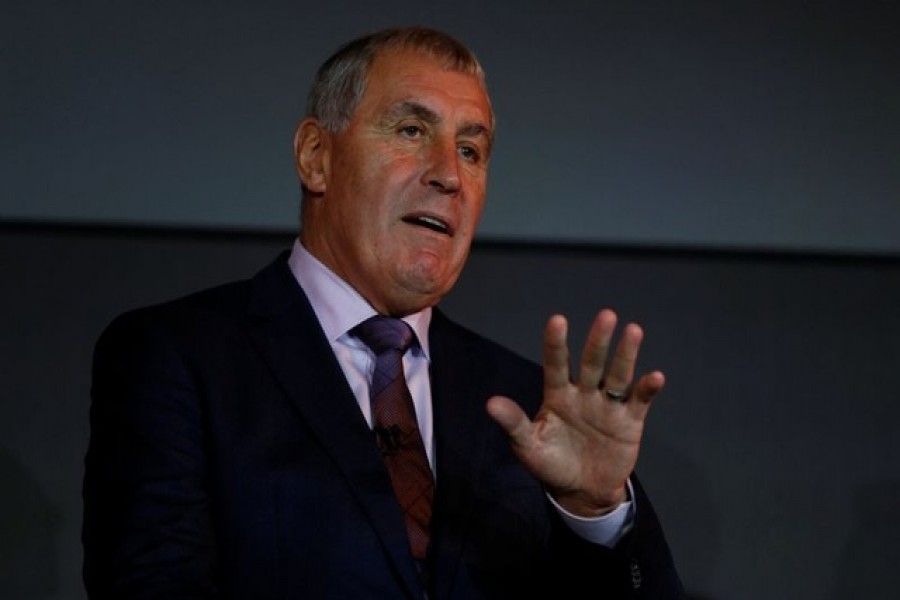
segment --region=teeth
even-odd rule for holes
[[[416,218],[415,221],[420,224],[433,230],[443,233],[447,233],[448,229],[447,225],[443,222],[433,217],[422,216]]]

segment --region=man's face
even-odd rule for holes
[[[360,292],[380,313],[401,316],[434,304],[454,285],[464,265],[483,206],[493,123],[489,101],[480,80],[467,74],[444,70],[435,61],[409,51],[392,51],[378,55],[370,67],[365,93],[346,130],[336,134],[317,129],[321,142],[321,177],[313,184],[303,177],[310,191],[301,237],[306,248]]]

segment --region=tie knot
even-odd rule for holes
[[[413,341],[413,333],[410,327],[400,319],[376,315],[354,327],[351,333],[360,339],[377,355],[392,350],[396,350],[403,354]]]

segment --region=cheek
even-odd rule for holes
[[[484,206],[483,195],[480,198],[466,203],[462,212],[462,220],[459,232],[457,232],[459,237],[466,241],[467,244],[471,242],[483,211]]]
[[[401,203],[404,198],[412,193],[418,182],[415,160],[394,158],[369,162],[366,170],[360,173],[358,189],[360,197],[367,197],[366,205],[360,208],[372,214],[382,215],[396,211],[395,206]]]

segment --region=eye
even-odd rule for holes
[[[463,145],[458,147],[458,152],[461,157],[469,162],[476,163],[480,162],[481,155],[477,148],[470,146]]]
[[[399,134],[407,138],[413,139],[420,137],[424,134],[424,130],[421,126],[413,124],[408,124],[400,127]]]

